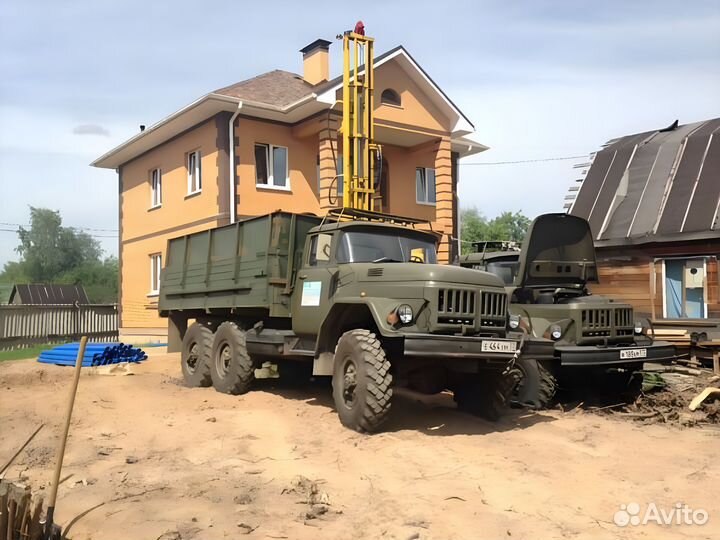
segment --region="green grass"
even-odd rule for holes
[[[55,347],[60,344],[57,343],[53,344],[44,344],[31,347],[6,351],[0,351],[0,362],[4,361],[21,359],[36,358],[41,352]]]

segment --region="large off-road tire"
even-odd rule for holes
[[[181,367],[184,380],[187,386],[192,387],[206,387],[210,386],[212,382],[210,372],[210,360],[212,352],[213,336],[213,332],[206,326],[195,322],[186,332],[183,338],[181,353]]]
[[[521,376],[519,368],[513,368],[507,373],[494,372],[482,373],[472,379],[464,381],[455,386],[453,390],[454,397],[459,409],[492,421],[497,421],[509,408],[511,396]]]
[[[515,364],[521,373],[521,378],[518,382],[513,393],[512,400],[522,405],[537,409],[542,409],[550,406],[555,396],[558,386],[557,380],[550,366],[544,362],[520,357]]]
[[[216,331],[212,347],[212,356],[210,366],[210,372],[214,388],[219,392],[236,395],[246,393],[250,388],[254,379],[254,364],[247,350],[245,332],[233,322],[228,321],[221,324]]]
[[[390,372],[390,363],[387,359],[381,344],[374,334],[367,330],[358,329],[346,332],[340,337],[335,351],[332,384],[334,401],[341,423],[348,428],[361,432],[374,432],[386,421],[391,407],[392,389],[392,376]]]

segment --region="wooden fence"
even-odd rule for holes
[[[118,340],[118,313],[117,304],[94,304],[90,305],[0,305],[0,351],[27,347],[37,344],[53,343],[79,340],[84,334],[91,341]]]

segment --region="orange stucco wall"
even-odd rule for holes
[[[154,253],[164,253],[166,241],[170,238],[219,225],[227,221],[227,214],[221,214],[219,199],[217,129],[214,120],[210,120],[122,166],[122,190],[120,198],[121,216],[121,318],[120,329],[129,328],[166,327],[166,321],[157,315],[156,298],[148,295],[150,291],[150,255]],[[186,159],[186,153],[199,149],[201,153],[202,191],[188,197]],[[162,206],[151,209],[150,171],[155,168],[162,169]]]
[[[383,145],[383,158],[388,160],[389,172],[387,212],[398,215],[415,217],[432,221],[435,220],[435,205],[420,204],[416,203],[416,168],[421,167],[434,168],[434,153],[431,148],[416,152],[397,146]]]
[[[405,73],[395,60],[386,63],[377,68],[374,94],[376,103],[375,118],[380,121],[385,120],[411,125],[418,128],[440,131],[446,131],[450,129],[449,120],[426,96],[423,92]],[[388,88],[394,90],[401,96],[401,107],[380,105],[381,92]]]
[[[205,223],[151,236],[138,241],[131,241],[124,244],[122,254],[122,285],[120,297],[121,309],[121,331],[128,333],[137,328],[156,328],[166,332],[167,320],[158,316],[157,308],[157,296],[150,295],[150,281],[151,269],[150,254],[161,253],[163,266],[165,262],[166,245],[168,240],[175,237],[215,227],[224,223],[214,220]]]
[[[123,217],[122,231],[124,240],[130,239],[196,221],[217,214],[219,210],[217,129],[214,121],[211,119],[183,135],[122,166],[123,191],[120,204]],[[201,193],[188,196],[187,182],[186,153],[199,149],[201,153],[202,187]],[[162,206],[151,210],[151,197],[150,170],[159,167],[162,171]]]
[[[289,126],[274,123],[258,121],[246,118],[239,118],[235,127],[237,160],[237,179],[238,215],[243,216],[260,215],[279,209],[294,212],[320,212],[317,172],[318,135],[301,138],[294,137]],[[257,143],[288,147],[289,190],[284,191],[257,186],[254,146]]]

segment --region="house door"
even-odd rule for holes
[[[664,261],[665,269],[664,297],[665,303],[665,318],[706,318],[705,294],[706,272],[705,260],[700,258],[692,259],[669,259]]]

